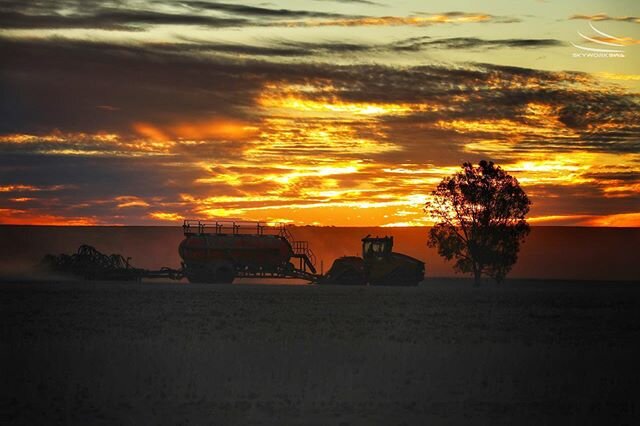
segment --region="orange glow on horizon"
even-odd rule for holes
[[[640,213],[625,213],[621,214],[617,214],[595,217],[593,217],[583,223],[588,226],[605,227],[640,227]]]
[[[21,209],[10,209],[0,208],[0,223],[7,225],[27,225],[50,226],[94,226],[102,224],[97,219],[89,217],[75,217],[59,216],[47,214],[43,214]]]
[[[640,213],[622,213],[624,214],[601,215],[554,215],[534,217],[529,218],[528,221],[534,226],[544,226],[565,225],[570,224],[573,226],[600,227],[640,227]]]

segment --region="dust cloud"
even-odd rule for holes
[[[177,249],[180,241],[184,238],[181,227],[81,227],[19,226],[1,225],[0,230],[0,277],[21,277],[30,278],[37,274],[35,267],[45,254],[74,253],[81,244],[90,244],[105,254],[118,253],[131,258],[130,263],[137,268],[156,269],[163,267],[180,268],[180,260]],[[636,267],[636,250],[640,243],[640,228],[533,227],[531,233],[521,248],[519,260],[509,277],[514,278],[595,280],[640,280],[640,273]],[[326,272],[336,258],[346,255],[360,255],[362,238],[369,234],[375,236],[394,236],[394,250],[425,261],[427,277],[452,277],[456,275],[449,264],[439,257],[436,250],[426,247],[428,228],[362,228],[301,226],[290,228],[295,240],[307,240],[317,257],[317,268]]]

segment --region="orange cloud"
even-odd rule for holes
[[[41,135],[27,134],[12,134],[0,135],[0,142],[19,144],[38,143],[36,142],[59,143],[71,140],[82,142],[89,140],[106,143],[109,142],[117,142],[119,138],[118,134],[101,132],[91,133],[85,133],[81,132],[71,133],[65,133],[55,130],[48,134]]]
[[[339,91],[331,86],[322,86],[280,85],[268,84],[256,102],[263,108],[267,109],[273,113],[283,113],[290,117],[295,116],[315,116],[363,119],[364,118],[374,118],[384,116],[402,116],[417,112],[438,111],[441,106],[425,102],[415,103],[369,102],[348,102],[341,99]]]
[[[149,203],[138,197],[134,196],[119,196],[114,199],[120,203],[116,206],[119,208],[140,207],[148,207]]]
[[[611,43],[626,46],[640,44],[640,40],[629,37],[611,37],[593,36],[592,38],[596,40],[602,41],[607,43]]]
[[[580,150],[584,131],[563,123],[558,105],[547,99],[517,105],[509,115],[445,114],[475,100],[473,95],[448,96],[445,102],[436,98],[402,98],[394,102],[392,97],[353,97],[349,86],[318,79],[301,84],[265,83],[253,110],[260,127],[238,120],[180,120],[159,124],[138,121],[132,125],[137,136],[89,134],[14,135],[0,136],[0,142],[26,145],[33,143],[37,152],[114,156],[148,157],[144,163],[171,170],[159,170],[154,183],[157,197],[140,198],[128,194],[108,199],[75,199],[68,194],[46,205],[62,206],[69,215],[110,209],[111,220],[179,223],[185,217],[217,218],[228,217],[261,220],[293,221],[298,224],[411,226],[431,224],[421,209],[430,192],[443,177],[459,171],[459,161],[491,157],[516,176],[534,200],[531,223],[551,225],[619,226],[636,221],[636,216],[618,215],[567,214],[566,201],[558,215],[552,200],[566,195],[576,198],[575,212],[592,213],[577,200],[584,193],[616,203],[610,212],[623,211],[626,202],[634,202],[640,189],[634,176],[640,156],[635,153],[609,153],[598,150]],[[92,218],[31,214],[27,210],[5,209],[2,217],[13,217],[18,223],[46,224],[91,224]],[[28,179],[22,184],[0,186],[10,208],[31,206],[12,204],[29,200],[32,191],[46,190],[26,184],[34,181]],[[492,77],[487,81],[487,90],[510,88],[539,88],[539,79],[525,76],[511,79]],[[438,145],[455,133],[454,144],[463,147],[458,160],[435,149],[431,158],[421,154],[432,144]],[[630,128],[619,115],[614,120],[598,122],[593,130],[613,132]],[[426,112],[437,112],[432,120],[411,116]],[[219,155],[225,145],[235,147],[230,156]],[[39,195],[37,206],[48,201]],[[416,138],[407,144],[407,135]]]
[[[469,23],[486,22],[490,21],[494,18],[492,15],[480,13],[461,13],[437,14],[433,14],[421,16],[407,16],[405,17],[397,16],[368,17],[322,20],[294,21],[285,23],[286,26],[423,26],[436,24],[457,23]]]
[[[152,125],[148,123],[140,122],[135,122],[132,127],[135,131],[140,135],[146,138],[157,141],[163,141],[171,139],[167,134],[157,127]]]
[[[162,126],[144,122],[137,122],[132,125],[133,129],[141,136],[156,141],[185,140],[205,140],[210,139],[233,140],[242,140],[254,135],[257,131],[256,127],[247,123],[236,120],[222,119],[213,119],[215,120],[189,122],[190,121],[177,122]]]
[[[3,185],[5,186],[0,186],[0,192],[7,192],[26,191],[36,191],[40,190],[36,187],[31,185]]]
[[[0,192],[28,192],[49,191],[53,191],[60,190],[68,187],[67,186],[61,185],[39,186],[19,184],[14,185],[4,185],[0,186]]]
[[[547,215],[545,216],[536,216],[528,218],[527,221],[533,225],[541,225],[545,226],[560,225],[573,225],[582,224],[586,220],[592,217],[588,215]]]
[[[603,21],[608,20],[626,22],[640,23],[640,17],[630,16],[620,16],[616,17],[614,16],[610,16],[605,13],[599,13],[597,14],[587,15],[581,14],[577,14],[573,15],[568,19],[575,19],[597,21]]]
[[[157,220],[164,221],[177,222],[181,222],[184,218],[185,217],[181,215],[176,213],[164,212],[154,212],[149,214],[149,218],[150,217]]]

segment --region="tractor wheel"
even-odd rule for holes
[[[410,268],[406,268],[398,267],[393,270],[389,273],[382,277],[370,283],[371,285],[394,286],[417,286],[422,279],[416,276],[415,272]]]
[[[216,270],[214,283],[231,284],[235,278],[235,268],[231,262],[225,262],[218,266]]]
[[[226,262],[219,262],[203,265],[188,265],[185,274],[190,283],[201,283],[224,284],[231,284],[235,278],[235,269],[232,263],[224,261]]]
[[[340,285],[364,285],[364,278],[361,272],[355,269],[351,269],[343,271],[340,275],[335,278],[335,284]]]
[[[205,266],[201,265],[196,265],[190,264],[185,266],[185,275],[187,279],[190,283],[205,283],[210,282],[211,273]]]
[[[363,260],[358,257],[343,257],[335,260],[332,266],[323,279],[318,282],[322,284],[341,285],[364,285],[366,281],[364,273]]]

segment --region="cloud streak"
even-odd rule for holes
[[[227,18],[208,16],[161,13],[160,12],[124,10],[126,11],[106,11],[91,15],[62,15],[56,14],[32,15],[15,12],[0,12],[0,27],[7,29],[69,29],[74,28],[97,29],[127,31],[143,31],[147,25],[204,25],[217,28],[242,26],[250,24],[248,20],[237,18]]]
[[[408,16],[381,16],[344,14],[310,10],[276,9],[243,4],[210,2],[193,0],[179,3],[183,10],[175,10],[175,3],[148,4],[146,8],[127,8],[118,3],[104,5],[91,2],[84,8],[73,2],[67,3],[44,2],[27,5],[20,2],[8,2],[0,6],[0,25],[5,29],[94,29],[128,31],[144,31],[153,26],[163,25],[202,26],[213,28],[274,26],[279,27],[365,26],[424,26],[442,24],[487,23],[517,22],[517,19],[494,16],[486,13],[472,13],[455,11],[438,13],[418,13]],[[158,5],[174,8],[172,12],[161,11]]]
[[[539,48],[560,46],[566,44],[554,39],[496,39],[490,40],[472,37],[465,37],[443,38],[435,39],[431,37],[426,36],[422,37],[412,38],[394,43],[389,47],[397,51],[415,52],[433,48],[438,49],[480,49],[503,48]]]
[[[426,26],[442,24],[451,24],[501,22],[515,22],[512,20],[508,20],[488,14],[478,13],[449,12],[437,14],[423,14],[408,16],[382,16],[350,17],[336,18],[323,20],[321,19],[301,21],[294,21],[284,22],[283,25],[288,26],[316,26],[320,27],[325,26],[343,26],[347,27],[366,26]]]
[[[573,15],[568,19],[577,20],[604,21],[616,21],[621,22],[640,23],[640,17],[632,16],[611,16],[605,13],[599,13],[597,14],[588,15],[582,14],[577,14]]]
[[[337,13],[331,13],[314,11],[283,9],[274,9],[240,4],[220,3],[216,2],[214,3],[203,1],[183,1],[180,4],[193,9],[214,11],[237,15],[264,18],[329,18],[344,17],[344,15]]]

